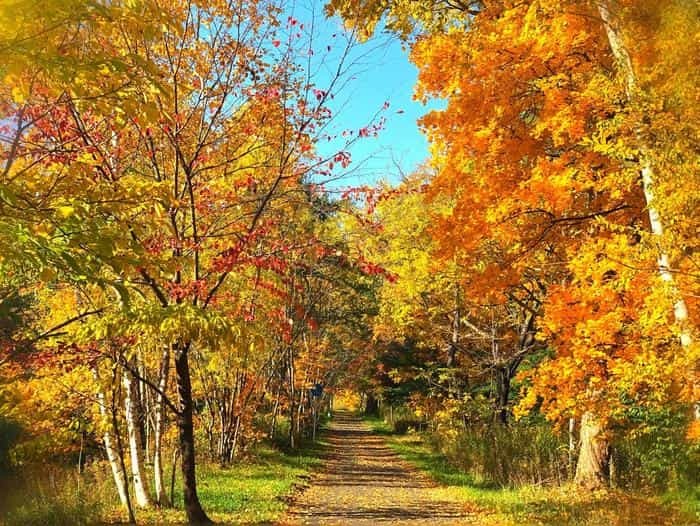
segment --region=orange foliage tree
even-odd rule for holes
[[[697,161],[697,105],[691,101],[697,93],[697,68],[684,67],[679,79],[671,78],[680,61],[697,61],[697,6],[681,0],[662,5],[649,1],[605,2],[530,1],[526,2],[434,2],[439,17],[401,0],[387,3],[367,2],[331,2],[329,9],[370,30],[384,12],[401,35],[413,37],[412,60],[420,67],[417,98],[445,98],[446,109],[432,112],[420,121],[431,143],[437,175],[431,185],[432,195],[453,197],[453,210],[437,217],[434,232],[446,260],[454,260],[474,269],[475,277],[469,280],[474,294],[500,296],[534,281],[541,290],[542,313],[538,315],[539,337],[556,352],[530,375],[521,411],[537,406],[554,421],[573,416],[583,418],[577,482],[590,487],[605,484],[611,424],[623,421],[630,406],[655,407],[671,402],[691,403],[697,399],[697,237],[697,200],[700,190],[696,178],[688,177]],[[684,45],[670,46],[682,33]]]

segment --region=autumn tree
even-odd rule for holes
[[[570,415],[583,417],[582,443],[577,482],[590,487],[604,484],[611,422],[626,404],[662,404],[670,399],[692,401],[697,360],[692,301],[697,284],[692,273],[696,240],[690,233],[698,218],[690,203],[697,197],[697,184],[683,175],[695,158],[694,106],[686,96],[697,91],[693,67],[675,84],[668,75],[679,59],[692,60],[696,6],[680,1],[662,7],[652,2],[625,2],[612,6],[604,2],[449,2],[438,19],[409,2],[331,2],[329,9],[370,30],[384,13],[402,36],[415,36],[411,57],[420,68],[417,97],[447,99],[446,109],[430,113],[421,121],[433,146],[433,160],[438,173],[430,187],[435,195],[453,195],[456,203],[449,215],[439,218],[436,233],[446,258],[461,260],[483,255],[484,290],[501,295],[533,278],[543,286],[540,338],[553,345],[557,355],[539,368],[523,407],[532,407],[541,395],[545,414],[556,421]],[[666,54],[672,33],[688,35],[683,45]],[[630,52],[632,40],[646,43]],[[668,364],[663,375],[654,363]]]
[[[207,522],[196,493],[191,381],[189,358],[193,345],[204,345],[212,335],[233,330],[225,300],[235,292],[227,286],[232,274],[251,275],[244,269],[276,267],[280,257],[264,248],[272,228],[266,213],[294,189],[316,164],[312,145],[331,115],[325,104],[335,87],[336,75],[317,88],[299,56],[311,56],[309,30],[293,18],[280,23],[281,11],[276,5],[241,2],[233,4],[175,2],[151,18],[146,4],[127,17],[115,12],[111,19],[89,14],[105,25],[104,33],[89,24],[80,27],[105,57],[120,56],[125,49],[129,62],[103,59],[91,73],[78,71],[67,80],[51,69],[38,81],[23,69],[29,80],[6,79],[6,86],[15,85],[3,111],[13,121],[6,151],[6,176],[22,199],[31,199],[32,211],[25,217],[11,219],[14,224],[31,225],[27,240],[46,267],[59,271],[62,279],[99,284],[109,290],[132,322],[123,324],[107,316],[95,323],[96,336],[106,326],[110,337],[137,338],[156,326],[161,343],[174,357],[178,401],[176,413],[179,431],[186,508],[190,522]],[[129,368],[136,348],[128,352],[120,366]],[[135,291],[147,302],[131,301]],[[46,178],[53,182],[48,186],[38,183]],[[72,43],[58,40],[67,49]]]

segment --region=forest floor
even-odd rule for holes
[[[298,494],[278,525],[357,525],[384,524],[429,525],[475,524],[481,526],[635,526],[694,525],[699,524],[693,512],[664,504],[654,497],[619,491],[581,494],[571,487],[526,487],[514,489],[500,488],[475,483],[469,476],[452,468],[418,435],[389,435],[379,422],[369,423],[349,412],[337,412],[324,438],[327,445],[323,465],[310,479],[306,488]]]

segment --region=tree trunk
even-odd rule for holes
[[[453,315],[451,336],[446,365],[447,368],[451,368],[457,366],[456,357],[459,341],[460,313],[459,290],[459,286],[455,284],[454,291],[454,308]]]
[[[176,474],[177,464],[178,458],[179,460],[180,451],[177,447],[173,449],[172,465],[170,483],[170,501],[174,503],[174,495]]]
[[[117,451],[120,471],[126,478],[126,467],[124,459],[124,450],[118,423],[117,418],[117,407],[115,401],[115,396],[113,391],[111,413],[112,427],[116,439]],[[126,504],[128,513],[129,523],[136,524],[133,506],[128,489],[128,485],[125,480],[125,485]],[[113,379],[114,384],[118,384],[118,380],[116,370]]]
[[[296,447],[296,437],[295,433],[297,412],[296,407],[295,374],[293,355],[290,348],[288,351],[288,369],[289,391],[289,444],[290,448],[295,449]]]
[[[503,425],[508,425],[508,407],[510,390],[511,378],[509,367],[505,366],[497,369],[496,372],[496,380],[497,386],[496,401],[497,405],[496,412],[496,421]]]
[[[280,397],[280,392],[281,388],[278,386],[272,413],[268,439],[273,440],[276,432],[277,417],[279,409]]]
[[[236,458],[239,441],[241,430],[241,424],[242,422],[240,413],[235,416],[233,434],[231,438],[231,445],[227,460],[230,464]]]
[[[107,457],[113,476],[121,504],[126,508],[130,516],[130,522],[134,522],[131,507],[127,483],[126,484],[127,477],[119,459],[118,451],[116,450],[112,435],[106,427],[103,436],[103,440]],[[97,389],[97,399],[100,415],[105,422],[109,419],[107,408],[105,395],[101,388]],[[94,374],[96,381],[98,378],[96,370]]]
[[[365,413],[367,415],[378,416],[379,412],[378,402],[374,395],[370,393],[366,394]]]
[[[174,350],[177,388],[179,399],[179,408],[177,416],[183,485],[184,506],[189,524],[210,524],[211,521],[203,510],[197,494],[195,466],[195,447],[193,429],[193,405],[190,372],[188,358],[189,344],[176,344]]]
[[[603,0],[598,2],[598,9],[605,28],[611,50],[625,78],[626,84],[626,95],[629,102],[634,100],[637,81],[629,52],[625,44],[620,30],[611,14],[608,0]],[[664,233],[664,226],[662,218],[654,203],[654,185],[655,173],[646,146],[641,139],[639,144],[642,184],[649,217],[651,232],[656,236],[662,237]],[[687,326],[688,320],[688,311],[686,303],[674,285],[674,277],[670,270],[670,259],[667,253],[660,251],[658,255],[658,270],[662,280],[670,284],[675,297],[674,310],[674,318],[680,329],[680,342],[683,347],[691,346],[692,338]]]
[[[589,490],[601,489],[609,486],[609,478],[610,448],[599,420],[591,412],[587,412],[582,415],[580,430],[580,451],[574,480],[576,484]]]
[[[161,506],[170,506],[170,502],[166,493],[163,477],[163,465],[162,442],[165,426],[165,411],[164,394],[167,388],[170,363],[170,352],[166,345],[162,355],[158,387],[160,392],[156,394],[154,422],[154,440],[153,449],[154,485],[156,502]]]
[[[137,506],[144,508],[150,507],[152,503],[148,493],[147,481],[143,475],[143,460],[140,430],[138,423],[138,419],[136,399],[138,395],[136,383],[132,377],[129,371],[125,369],[123,373],[123,382],[125,394],[124,402],[125,404],[125,417],[127,425],[127,432],[130,457],[131,470],[134,489],[134,493]]]
[[[575,455],[576,447],[575,430],[576,422],[575,418],[571,417],[568,422],[568,471],[570,480],[574,478],[575,470]]]

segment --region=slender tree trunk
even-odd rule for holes
[[[165,428],[165,406],[163,394],[167,388],[170,364],[170,353],[167,345],[162,354],[158,388],[160,392],[156,394],[154,422],[153,466],[154,468],[154,485],[156,502],[161,506],[169,506],[170,504],[165,489],[163,477],[163,466],[162,441]]]
[[[136,383],[128,370],[124,370],[123,376],[125,412],[132,478],[136,503],[140,508],[146,508],[152,505],[148,490],[147,482],[143,472],[143,451],[141,443],[140,427],[138,423],[137,405],[136,400],[138,393]]]
[[[208,524],[212,522],[204,511],[198,498],[196,482],[195,449],[193,423],[193,404],[190,372],[188,358],[190,344],[175,344],[175,364],[177,388],[179,397],[179,410],[177,416],[183,485],[184,506],[189,524]]]
[[[134,404],[134,411],[136,427],[139,437],[138,442],[142,450],[142,459],[147,463],[149,458],[148,451],[147,421],[146,414],[147,416],[146,383],[137,378],[146,378],[146,372],[140,352],[140,350],[134,361],[134,370],[138,371],[138,376],[133,379],[134,387],[132,400]]]
[[[174,447],[173,451],[172,464],[170,484],[170,501],[173,502],[175,501],[174,496],[177,465],[178,460],[180,455],[180,449]]]
[[[235,421],[233,435],[231,442],[230,455],[229,453],[228,462],[231,463],[237,454],[237,449],[239,444],[239,440],[241,428],[241,415],[239,414],[235,416]]]
[[[79,454],[77,466],[78,474],[81,475],[83,474],[84,456],[84,449],[85,437],[86,433],[84,429],[81,429]],[[82,428],[82,423],[81,426]]]
[[[496,369],[497,397],[497,403],[496,418],[497,422],[503,425],[508,425],[508,407],[510,390],[511,378],[509,368],[510,367],[504,366]]]
[[[456,356],[459,343],[460,312],[459,291],[459,285],[455,285],[454,290],[454,306],[451,337],[446,365],[447,368],[455,367],[457,365],[456,360]]]
[[[278,386],[274,403],[270,426],[269,435],[269,439],[273,439],[275,435],[276,430],[277,418],[279,410],[280,399],[280,395],[281,387]]]
[[[600,489],[609,486],[609,474],[610,450],[608,441],[600,422],[593,413],[587,412],[582,415],[580,430],[580,451],[574,480],[576,484],[589,490]]]
[[[103,433],[103,440],[107,457],[113,476],[121,504],[129,511],[130,522],[135,522],[131,508],[126,473],[119,459],[119,455],[114,442],[112,435],[107,428]],[[113,422],[108,413],[105,394],[100,387],[97,391],[97,399],[100,415],[104,421],[109,420],[111,426]],[[93,373],[96,379],[99,379],[95,370]]]
[[[116,439],[118,458],[121,472],[126,476],[126,467],[124,457],[124,449],[120,432],[117,420],[117,413],[116,406],[113,402],[111,413],[113,429]],[[136,522],[134,511],[128,488],[128,484],[125,483],[126,491],[126,502],[129,520],[130,523],[135,524]],[[115,376],[115,381],[118,381]]]
[[[620,30],[610,11],[610,3],[606,0],[598,1],[598,9],[605,28],[611,50],[625,78],[626,84],[626,96],[629,101],[634,101],[637,82],[632,61],[628,50],[625,44]],[[664,221],[654,203],[655,198],[654,193],[655,175],[653,166],[647,148],[640,138],[640,155],[642,186],[647,207],[652,234],[661,238],[664,233]],[[693,342],[688,326],[688,310],[687,305],[674,284],[674,277],[670,270],[671,266],[669,255],[661,249],[658,255],[658,270],[662,280],[670,285],[675,297],[674,310],[674,318],[680,329],[680,339],[682,346],[687,347]]]
[[[576,422],[575,418],[571,417],[568,423],[568,466],[569,478],[570,480],[574,478],[575,470],[575,455],[576,447],[575,430]]]
[[[304,402],[305,404],[304,395],[304,391],[300,389],[299,400],[297,407],[297,413],[295,433],[298,438],[302,438],[302,432],[304,416]],[[306,383],[304,382],[301,384],[303,385]]]
[[[295,435],[297,413],[296,408],[295,374],[292,350],[288,349],[288,368],[289,390],[289,413],[290,417],[289,434],[289,442],[290,448],[295,449],[296,447],[296,433]]]

